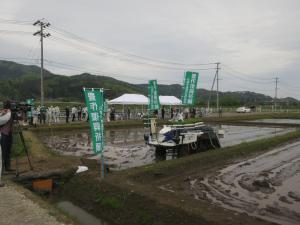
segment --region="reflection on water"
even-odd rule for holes
[[[258,119],[260,120],[256,120],[246,121],[249,122],[253,122],[268,123],[286,124],[300,124],[300,119]]]
[[[113,170],[118,170],[149,164],[162,159],[155,155],[155,149],[146,145],[144,141],[144,128],[129,128],[127,129],[109,129],[105,131],[105,140],[106,144],[104,152],[105,160],[106,164]],[[89,136],[89,130],[81,130],[83,131],[69,132],[58,132],[54,134],[42,136],[42,140],[49,148],[66,155],[71,155],[80,156],[88,158],[98,158],[93,153]],[[225,130],[225,137],[220,139],[221,144],[223,147],[230,146],[244,142],[265,138],[289,132],[293,129],[277,128],[271,128],[234,126],[222,125],[221,129]],[[177,154],[172,151],[168,151],[164,159],[173,159],[177,157]]]
[[[222,147],[226,147],[231,146],[245,142],[247,142],[260,139],[272,137],[277,135],[281,135],[296,129],[292,128],[279,128],[261,127],[239,126],[234,126],[222,125],[222,128],[225,132],[225,137],[220,139],[221,145]]]

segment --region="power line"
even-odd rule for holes
[[[53,26],[56,29],[50,29],[53,31],[57,33],[71,38],[81,42],[83,41],[94,46],[96,45],[99,49],[99,47],[106,51],[110,51],[114,53],[117,53],[130,58],[135,58],[141,60],[150,61],[153,63],[167,64],[172,65],[188,67],[212,65],[214,65],[217,63],[201,63],[189,64],[174,62],[164,60],[154,59],[149,57],[141,56],[136,54],[124,52],[123,51],[108,47],[102,46],[101,46],[98,44],[90,41],[77,35],[70,32],[64,30],[60,28]]]
[[[108,76],[112,77],[127,78],[138,80],[148,81],[148,79],[135,76],[122,74],[109,72],[102,71],[91,69],[93,70],[82,67],[80,67],[68,64],[56,62],[51,60],[44,60],[46,64],[57,68],[68,69],[79,72],[86,73],[90,73],[93,75]],[[160,81],[167,82],[174,82],[174,80],[159,79]]]
[[[73,43],[63,38],[59,37],[53,37],[52,40],[61,41],[62,43],[81,51],[87,52],[98,56],[108,56],[117,59],[121,61],[125,61],[133,63],[139,65],[147,66],[157,68],[171,70],[182,70],[190,69],[195,71],[210,70],[215,70],[215,68],[184,68],[167,66],[163,65],[153,64],[149,62],[134,61],[128,58],[121,58],[117,55],[108,54],[104,52],[99,52],[103,50],[95,49],[95,47],[86,46],[82,46],[82,44],[80,43]]]
[[[280,84],[284,86],[286,86],[290,89],[291,87],[291,89],[295,89],[295,90],[299,91],[300,87],[300,86],[295,86],[290,84],[286,82],[281,80]]]
[[[28,31],[24,31],[12,30],[0,30],[0,33],[4,33],[5,35],[5,33],[9,34],[10,33],[15,34],[13,33],[18,34],[32,34],[32,33]]]
[[[231,75],[229,76],[234,77],[241,80],[252,83],[264,85],[266,84],[270,84],[274,82],[270,81],[261,81],[257,80],[249,79],[245,77],[242,77],[225,69],[224,72],[226,73],[223,75]]]
[[[243,75],[247,77],[247,79],[252,80],[250,79],[259,80],[262,81],[260,80],[269,81],[274,79],[272,78],[265,78],[259,77],[255,75],[248,74],[243,72],[241,72],[233,68],[232,67],[225,64],[223,64],[221,65],[228,69],[227,71],[229,70],[233,72],[234,74],[238,74]]]
[[[5,19],[0,18],[0,23],[12,24],[23,25],[30,25],[34,22],[32,21],[21,21],[17,20]]]

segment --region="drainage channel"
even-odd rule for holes
[[[32,192],[38,195],[47,201],[52,196],[56,195],[60,188],[62,188],[64,183],[71,179],[74,175],[76,170],[74,168],[66,170],[56,170],[40,173],[34,173],[14,178],[13,181],[21,185]],[[74,205],[71,201],[61,201],[58,199],[55,204],[60,210],[74,218],[82,225],[110,225],[101,219],[94,216],[78,206]]]
[[[90,214],[84,210],[79,207],[68,201],[62,201],[57,204],[57,207],[66,213],[74,218],[76,218],[79,223],[83,225],[109,225],[108,223]]]

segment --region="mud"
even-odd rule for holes
[[[269,152],[243,162],[231,165],[203,179],[196,178],[190,180],[188,193],[196,199],[205,199],[228,209],[246,213],[272,222],[289,225],[300,224],[300,141],[277,148]]]
[[[177,158],[177,155],[170,151],[166,152],[165,159],[155,155],[155,150],[146,145],[144,141],[144,128],[131,128],[129,129],[107,129],[105,133],[105,140],[106,144],[104,152],[105,161],[111,170],[121,170],[133,167],[150,164],[162,160],[171,160]],[[90,137],[88,129],[83,131],[71,132],[60,132],[43,134],[40,136],[42,140],[46,145],[46,146],[55,151],[65,155],[71,155],[89,158],[98,158],[93,154]],[[244,142],[280,135],[290,131],[293,129],[276,128],[248,127],[222,125],[221,128],[225,130],[225,137],[220,140],[222,147],[230,146]]]
[[[105,140],[106,144],[104,152],[105,162],[111,170],[119,170],[149,164],[155,162],[155,150],[146,145],[143,138],[144,132],[143,128],[132,128],[130,129],[126,129],[106,130],[105,135]],[[41,137],[46,146],[55,151],[65,155],[71,155],[94,159],[100,158],[94,155],[91,144],[90,135],[88,130],[77,132],[71,132],[67,133],[63,132],[58,132],[55,134],[46,135],[48,136],[42,135]]]

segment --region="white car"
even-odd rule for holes
[[[239,113],[250,113],[251,111],[251,109],[246,107],[240,107],[236,109],[236,112]]]

